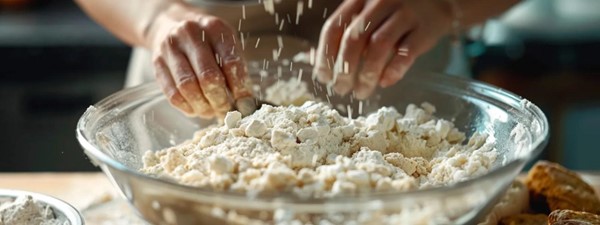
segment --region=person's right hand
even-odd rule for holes
[[[177,3],[158,15],[149,28],[146,35],[146,41],[153,54],[153,62],[156,78],[166,96],[171,104],[185,113],[189,116],[196,116],[207,118],[217,115],[222,115],[231,109],[230,94],[238,109],[253,107],[255,103],[253,98],[247,73],[247,69],[241,53],[241,46],[232,27],[221,19],[207,14],[199,9],[181,3]]]
[[[419,56],[430,50],[441,38],[451,32],[453,17],[450,3],[442,0],[345,0],[329,17],[322,29],[314,71],[319,81],[331,85],[336,93],[343,95],[353,93],[355,97],[362,100],[373,94],[377,86],[384,88],[392,85],[402,79],[407,71]]]

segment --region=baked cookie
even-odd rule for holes
[[[597,214],[600,213],[600,201],[591,186],[581,179],[579,175],[557,164],[546,161],[538,161],[529,172],[525,182],[530,192],[530,199],[531,207],[534,211],[548,214],[552,211],[560,209],[567,209],[579,211],[583,211]]]
[[[600,224],[600,217],[599,215],[586,212],[577,211],[569,210],[556,210],[549,214],[548,221],[549,224],[592,224],[596,225]]]
[[[591,223],[582,221],[574,220],[563,220],[565,221],[560,221],[552,223],[549,223],[549,225],[599,225],[596,223]]]
[[[500,220],[499,225],[547,225],[548,223],[548,219],[547,215],[543,214],[516,214],[504,218]]]

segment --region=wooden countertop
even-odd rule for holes
[[[109,195],[114,195],[118,192],[112,185],[104,174],[96,172],[90,173],[0,173],[0,188],[7,189],[14,189],[37,192],[53,196],[68,202],[79,209],[83,209],[92,204]],[[600,172],[591,173],[587,172],[582,173],[583,178],[595,188],[597,193],[600,195]]]
[[[0,188],[5,189],[13,189],[36,192],[49,195],[63,200],[71,204],[78,209],[83,209],[105,196],[116,194],[117,190],[112,185],[105,175],[99,172],[79,173],[66,172],[64,173],[0,173]]]

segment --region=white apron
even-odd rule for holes
[[[284,49],[293,53],[293,49],[304,49],[305,45],[316,46],[320,30],[324,21],[323,15],[326,7],[328,16],[335,9],[340,0],[312,0],[313,6],[308,10],[308,1],[304,1],[303,13],[298,24],[294,26],[298,1],[294,0],[283,0],[275,4],[277,16],[267,13],[263,4],[259,4],[257,0],[225,0],[221,1],[215,0],[190,0],[193,4],[203,8],[213,15],[220,17],[230,23],[233,27],[237,28],[245,10],[246,19],[242,20],[241,32],[245,33],[248,40],[244,41],[248,47],[253,49],[244,51],[245,58],[249,61],[260,61],[267,56],[271,55],[272,46],[277,44],[276,35],[285,35],[291,37],[286,43]],[[127,72],[125,87],[130,87],[154,81],[154,75],[150,51],[139,47],[134,47]],[[445,72],[450,51],[448,39],[444,39],[429,52],[418,59],[412,69],[440,72]],[[276,24],[275,17],[285,22],[283,29],[279,31],[281,21]],[[261,38],[258,48],[254,48],[257,36]],[[299,45],[298,48],[291,47],[289,41],[294,45]],[[464,60],[456,60],[452,61],[464,62]],[[288,20],[292,21],[291,25]]]

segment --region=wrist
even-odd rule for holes
[[[180,1],[167,1],[163,4],[157,5],[156,11],[148,18],[143,30],[144,47],[151,49],[153,48],[156,39],[159,38],[161,31],[164,30],[164,26],[170,21],[176,20],[176,17],[179,16],[184,15],[186,11],[190,11],[188,9],[189,6],[185,3]]]
[[[451,36],[456,40],[460,39],[461,34],[464,27],[463,14],[462,9],[457,0],[436,0],[441,2],[442,16],[445,24],[445,28],[444,33]]]

